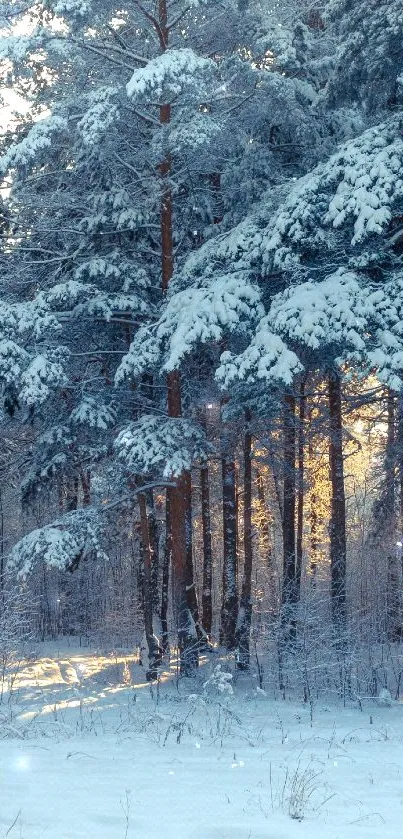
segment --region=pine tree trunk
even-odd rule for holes
[[[158,614],[159,610],[159,589],[158,585],[159,575],[159,541],[158,530],[153,491],[151,489],[146,492],[147,512],[149,536],[149,540],[151,555],[151,584],[152,598],[154,613]]]
[[[273,561],[270,518],[269,509],[266,499],[265,493],[264,476],[256,469],[256,483],[258,508],[259,512],[260,550],[267,565],[268,581],[268,593],[269,613],[271,617],[277,615],[278,607],[278,597],[276,581],[276,572]]]
[[[252,531],[252,436],[249,425],[251,417],[248,411],[245,416],[246,422],[246,427],[244,435],[244,540],[244,563],[242,587],[236,634],[236,642],[238,649],[238,656],[237,667],[241,670],[249,670],[250,664],[250,636],[252,617],[252,574],[253,554]]]
[[[154,635],[153,624],[153,597],[151,581],[152,561],[152,555],[150,539],[146,497],[144,493],[139,493],[138,498],[140,517],[141,536],[142,540],[143,568],[143,608],[145,633],[148,650],[148,655],[149,665],[145,675],[148,681],[155,680],[158,676],[158,668],[161,664],[162,658],[162,651],[159,644],[158,638]]]
[[[397,548],[396,495],[395,489],[396,471],[396,441],[395,437],[396,411],[396,396],[389,388],[387,396],[387,439],[385,465],[386,479],[386,489],[384,511],[384,523],[388,548],[387,611],[387,630],[389,640],[396,641],[400,639],[402,634],[402,625],[400,600],[401,562]]]
[[[343,641],[345,635],[347,622],[346,599],[346,512],[344,478],[341,385],[340,374],[336,371],[332,371],[329,376],[329,392],[330,442],[329,448],[330,474],[332,496],[331,502],[330,541],[331,586],[331,604],[333,625],[337,638]]]
[[[211,636],[212,628],[212,540],[211,529],[210,506],[209,481],[209,471],[207,463],[202,466],[200,471],[201,487],[201,506],[202,522],[203,544],[203,577],[202,604],[203,626],[208,636]]]
[[[309,413],[309,434],[308,453],[309,465],[311,472],[310,478],[311,486],[309,515],[310,519],[310,554],[309,567],[310,579],[314,589],[316,586],[316,582],[318,559],[318,525],[317,496],[314,487],[315,477],[312,468],[314,457],[314,450],[312,438],[312,410]]]
[[[187,577],[186,582],[187,602],[195,630],[199,650],[201,645],[207,643],[208,639],[200,620],[199,608],[194,573],[193,558],[192,517],[192,498],[191,475],[188,471],[186,474],[187,485],[186,526],[186,567]],[[199,661],[194,661],[196,667]]]
[[[313,587],[316,588],[316,582],[318,559],[318,518],[316,506],[317,506],[317,499],[316,494],[312,491],[310,499],[310,574]]]
[[[400,394],[398,404],[398,437],[397,444],[398,464],[399,486],[399,541],[402,541],[403,533],[403,395]]]
[[[296,452],[295,405],[295,397],[288,393],[284,400],[284,422],[283,426],[284,458],[283,507],[283,578],[281,612],[282,643],[287,643],[295,638],[296,628],[295,615],[296,593],[296,556],[295,533],[296,493],[295,457]]]
[[[220,634],[220,643],[230,650],[234,649],[236,645],[235,634],[236,630],[238,603],[237,578],[237,553],[236,476],[235,464],[230,440],[226,429],[224,429],[222,441],[222,483],[223,505],[223,576],[222,599]]]
[[[195,623],[189,606],[188,588],[194,581],[190,580],[189,543],[191,536],[189,525],[190,491],[190,474],[185,472],[176,479],[176,486],[168,489],[171,520],[172,548],[172,569],[174,600],[174,606],[178,636],[178,644],[180,659],[180,670],[183,675],[192,675],[198,665],[198,642]],[[179,374],[175,372],[168,375],[168,413],[170,417],[181,417],[181,407]]]
[[[176,487],[168,489],[170,500],[172,547],[172,562],[174,605],[177,627],[181,674],[191,676],[198,664],[198,655],[196,631],[188,603],[187,587],[189,583],[188,539],[189,474],[184,473],[176,480]],[[174,258],[173,243],[173,210],[172,191],[170,183],[171,167],[171,160],[169,155],[160,163],[161,191],[161,213],[160,218],[161,240],[161,268],[163,293],[167,292],[173,273]],[[182,417],[180,377],[176,370],[167,374],[168,408],[168,415],[172,418]],[[167,49],[169,32],[167,20],[167,0],[158,0],[158,33],[162,53]],[[160,107],[160,122],[163,127],[171,122],[171,104],[165,104]]]
[[[171,563],[172,551],[171,517],[170,512],[170,499],[169,492],[167,492],[166,499],[166,510],[165,515],[166,529],[164,555],[163,561],[162,576],[161,611],[161,640],[163,653],[166,654],[169,650],[168,612],[169,594],[169,579]]]
[[[299,404],[298,439],[298,473],[297,496],[297,523],[296,546],[296,579],[295,584],[296,588],[295,595],[297,603],[300,598],[302,570],[303,550],[303,526],[304,504],[304,450],[305,434],[304,430],[305,414],[305,381],[303,380],[300,385]]]

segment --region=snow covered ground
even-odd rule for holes
[[[403,828],[403,704],[381,707],[371,699],[363,702],[362,709],[318,702],[311,717],[309,707],[298,702],[276,701],[255,688],[253,679],[243,676],[234,683],[234,696],[203,685],[217,665],[217,656],[209,660],[196,680],[176,682],[174,671],[164,677],[158,691],[145,683],[143,670],[132,657],[58,648],[57,644],[39,651],[39,660],[22,664],[0,706],[0,781],[0,839],[164,839],[351,839],[397,839]]]

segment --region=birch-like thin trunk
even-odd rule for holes
[[[166,505],[165,518],[166,528],[162,576],[161,611],[161,640],[163,653],[166,654],[169,650],[168,610],[169,598],[169,581],[172,553],[172,537],[171,526],[170,503],[170,497],[167,491],[166,500]]]
[[[386,481],[386,487],[384,511],[386,538],[388,544],[387,595],[387,630],[389,640],[396,641],[401,638],[402,632],[401,599],[400,591],[401,583],[401,562],[397,544],[396,497],[395,485],[396,475],[396,436],[395,432],[396,420],[396,395],[388,388],[387,401],[387,438],[385,463]],[[400,421],[398,430],[400,434]]]
[[[155,506],[153,490],[151,489],[146,492],[147,513],[150,549],[151,551],[151,583],[152,597],[154,613],[158,614],[159,610],[159,589],[158,585],[159,577],[159,540],[158,527]]]
[[[278,615],[278,607],[277,575],[273,560],[273,553],[271,533],[271,518],[269,510],[269,505],[266,498],[265,486],[263,474],[256,470],[256,482],[258,509],[259,511],[260,550],[266,565],[268,577],[268,602],[269,614],[271,618]]]
[[[305,418],[305,381],[303,380],[300,385],[299,402],[298,433],[298,467],[297,490],[297,519],[296,552],[295,593],[296,603],[300,598],[302,572],[303,550],[303,527],[304,505],[304,454],[305,432],[304,428]]]
[[[235,635],[236,631],[238,604],[237,575],[237,531],[236,510],[237,506],[236,499],[236,473],[234,455],[228,433],[228,429],[224,428],[222,439],[222,486],[223,508],[223,576],[222,599],[220,633],[220,643],[229,650],[235,649],[236,643]]]
[[[248,411],[245,416],[246,424],[244,436],[244,503],[243,507],[244,529],[243,535],[244,563],[242,587],[236,634],[236,642],[238,650],[237,668],[241,670],[249,670],[250,664],[250,637],[252,617],[252,575],[253,555],[252,532],[252,436],[250,428],[251,415]]]
[[[186,519],[186,546],[187,558],[186,563],[187,577],[186,581],[187,603],[193,621],[199,650],[208,640],[207,635],[201,623],[198,602],[194,572],[193,558],[192,517],[192,495],[191,474],[187,471],[186,476],[188,481]]]
[[[295,466],[296,444],[295,411],[295,399],[293,395],[287,394],[284,399],[283,435],[284,455],[283,504],[283,577],[281,611],[282,642],[286,643],[294,639],[296,630],[295,615],[296,593],[296,555],[295,532],[296,494],[296,473]]]
[[[347,623],[346,592],[346,511],[344,477],[341,386],[340,374],[335,370],[330,373],[328,385],[330,429],[330,440],[329,451],[331,490],[330,551],[331,577],[331,606],[333,626],[337,638],[343,642],[345,636]]]
[[[143,609],[145,633],[148,650],[148,668],[146,672],[146,677],[149,682],[158,678],[158,669],[161,664],[162,654],[158,639],[154,634],[153,623],[153,597],[151,580],[152,566],[152,553],[151,549],[146,497],[144,493],[139,493],[138,497],[142,545],[143,563]]]
[[[212,628],[212,544],[209,483],[209,472],[208,465],[206,462],[201,468],[200,472],[201,486],[201,507],[202,523],[203,545],[203,575],[202,604],[203,626],[208,636],[211,636]]]

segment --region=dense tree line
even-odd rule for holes
[[[264,635],[259,601],[277,641],[281,685],[284,662],[303,644],[309,600],[318,594],[332,649],[342,658],[348,648],[354,619],[366,612],[373,637],[399,641],[402,633],[400,536],[403,520],[402,326],[403,284],[401,268],[403,201],[402,77],[403,2],[332,0],[326,3],[216,0],[131,0],[121,8],[109,0],[49,0],[31,5],[3,3],[0,48],[8,85],[30,105],[2,136],[4,192],[1,216],[1,313],[0,374],[3,396],[3,470],[8,501],[8,539],[2,548],[1,580],[24,576],[32,588],[53,584],[71,596],[53,631],[61,631],[68,607],[84,624],[94,590],[103,616],[119,566],[120,620],[130,625],[139,610],[148,648],[148,677],[154,679],[171,642],[178,644],[182,673],[194,673],[200,653],[215,641],[236,654],[238,669],[250,669],[251,641]],[[382,595],[358,594],[373,573],[379,578]],[[362,531],[358,562],[357,520]]]

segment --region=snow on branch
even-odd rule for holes
[[[105,431],[116,423],[116,409],[112,404],[108,405],[102,404],[99,399],[86,395],[72,412],[70,417],[71,421],[74,425],[83,425],[92,428],[96,428],[100,430]]]
[[[152,332],[148,326],[143,326],[138,330],[131,344],[128,352],[123,358],[117,369],[115,376],[115,384],[118,385],[124,384],[125,380],[142,375],[147,370],[151,370],[155,369],[159,362],[161,357],[161,342],[157,341],[154,330]]]
[[[79,560],[91,556],[103,561],[108,558],[100,546],[101,531],[101,523],[93,510],[75,511],[64,516],[50,525],[35,530],[25,536],[14,546],[9,555],[7,563],[7,570],[16,570],[19,576],[27,576],[39,562],[44,562],[46,566],[64,570],[68,568]]]
[[[132,472],[138,474],[147,474],[162,468],[162,474],[164,478],[172,478],[177,477],[184,471],[190,469],[196,460],[205,458],[210,448],[202,429],[188,420],[180,418],[164,418],[146,415],[136,422],[131,423],[121,431],[117,438],[115,445],[119,459]]]
[[[186,90],[195,88],[201,93],[206,75],[210,76],[216,69],[216,66],[212,60],[199,57],[191,48],[167,50],[162,54],[149,61],[146,67],[135,70],[126,88],[128,97],[134,100],[144,100],[151,96],[155,99],[174,98]]]
[[[102,86],[87,96],[89,106],[81,119],[77,124],[78,131],[81,136],[84,145],[90,147],[98,144],[111,125],[119,118],[120,112],[116,100],[119,90],[116,86]]]
[[[403,141],[397,120],[393,119],[370,129],[346,143],[323,164],[319,164],[312,172],[299,180],[292,189],[273,225],[269,224],[262,240],[261,246],[263,261],[271,261],[275,267],[288,267],[299,260],[299,254],[304,247],[321,246],[326,247],[331,243],[325,230],[346,228],[352,245],[357,245],[375,234],[382,234],[392,217],[394,204],[403,197]]]
[[[251,383],[259,379],[274,382],[282,382],[288,385],[292,383],[294,376],[303,369],[297,355],[289,349],[283,340],[268,329],[268,318],[263,318],[258,329],[249,346],[244,352],[236,356],[228,352],[222,353],[220,366],[216,372],[216,380],[226,389],[239,380]]]
[[[303,360],[309,352],[322,355],[325,350],[337,355],[339,363],[353,360],[365,370],[373,369],[380,380],[398,391],[402,387],[403,354],[403,275],[397,276],[382,286],[373,286],[351,271],[340,269],[319,283],[308,282],[290,287],[273,297],[268,313],[262,318],[248,347],[238,357],[224,352],[215,377],[225,388],[238,381],[253,382],[260,379],[291,384],[295,375],[303,369]]]
[[[63,117],[55,115],[51,115],[34,124],[25,138],[18,143],[11,145],[7,152],[0,159],[0,172],[5,173],[11,168],[16,167],[25,166],[36,161],[39,153],[51,146],[54,135],[62,133],[67,130],[68,124],[67,119]]]
[[[29,406],[43,403],[47,399],[54,388],[64,385],[67,381],[64,366],[58,358],[50,358],[43,355],[35,356],[21,376],[21,386],[20,397],[25,404]],[[64,351],[65,358],[67,358],[67,350]]]
[[[370,310],[366,305],[365,292],[355,273],[340,269],[320,283],[306,282],[287,289],[273,298],[268,317],[268,322],[273,330],[287,340],[314,350],[329,345],[334,344],[360,351],[364,348],[363,335],[367,326],[367,321]]]
[[[165,354],[164,370],[170,371],[179,367],[181,362],[197,344],[220,340],[225,333],[244,332],[263,314],[263,308],[260,302],[260,293],[257,287],[245,281],[243,276],[220,276],[207,287],[191,288],[173,294],[168,301],[166,308],[158,324],[156,331],[157,338],[165,347]]]

